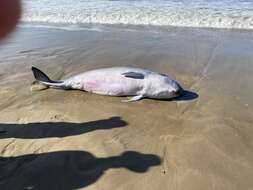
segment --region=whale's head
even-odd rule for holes
[[[168,77],[167,77],[164,82],[162,82],[160,90],[160,93],[158,89],[158,97],[164,99],[170,98],[174,98],[179,96],[183,93],[183,89],[179,84],[177,81],[173,80]]]
[[[183,94],[183,89],[179,83],[177,81],[169,79],[171,80],[167,82],[169,96],[172,98],[175,97],[177,97]]]
[[[149,88],[151,98],[160,99],[168,99],[177,97],[183,94],[183,90],[184,91],[180,84],[176,81],[172,79],[169,76],[161,74],[158,76],[154,76],[152,84],[150,90]]]

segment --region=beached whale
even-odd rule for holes
[[[76,75],[65,80],[59,81],[55,81],[50,79],[49,77],[36,67],[32,67],[32,69],[35,79],[41,83],[47,86],[55,88],[68,89],[76,89],[103,95],[116,96],[133,96],[132,98],[124,101],[124,102],[135,101],[139,100],[143,98],[162,99],[168,99],[176,97],[181,95],[183,91],[182,87],[173,79],[166,75],[138,68],[126,67],[115,67],[98,69],[89,71]]]

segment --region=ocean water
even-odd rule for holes
[[[221,28],[246,29],[253,29],[253,0],[24,0],[24,10],[22,19],[23,23],[41,26],[55,26],[80,28],[82,25],[89,24],[114,24],[159,26],[196,27]]]

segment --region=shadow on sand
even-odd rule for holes
[[[138,152],[130,151],[125,152],[118,156],[107,157],[103,158],[98,158],[86,151],[76,151],[63,151],[24,155],[13,157],[0,157],[0,189],[3,190],[15,189],[32,190],[54,190],[58,189],[63,190],[71,190],[88,186],[94,183],[103,175],[106,170],[113,168],[125,168],[134,172],[143,173],[147,171],[149,167],[156,166],[161,164],[161,160],[158,156],[151,154],[143,154]],[[0,138],[20,138],[29,139],[55,137],[63,137],[82,134],[96,130],[103,130],[124,127],[128,124],[119,117],[112,117],[112,118],[84,123],[41,123],[19,124],[0,124]]]
[[[58,189],[63,190],[71,190],[88,186],[94,183],[103,175],[106,170],[113,168],[125,168],[134,172],[143,173],[147,171],[149,167],[156,166],[161,164],[161,160],[158,156],[151,154],[143,154],[138,152],[130,151],[125,152],[121,155],[104,158],[97,158],[89,152],[83,151],[61,151],[57,152],[51,152],[47,153],[26,155],[14,157],[0,157],[0,189],[3,190],[11,189],[38,190],[54,190]]]
[[[192,91],[184,90],[182,94],[182,95],[179,96],[179,97],[167,99],[154,99],[152,100],[167,101],[190,101],[198,98],[199,96],[198,94]],[[152,99],[151,97],[150,99]]]
[[[116,128],[125,127],[127,124],[127,122],[123,120],[119,117],[113,117],[108,119],[102,120],[93,121],[85,123],[74,123],[56,122],[40,123],[18,124],[0,124],[0,139],[9,138],[35,139],[42,138],[59,137],[63,137],[84,134],[82,133],[86,133],[97,130],[104,130]]]
[[[184,90],[182,95],[176,98],[173,98],[172,101],[190,101],[198,98],[199,96],[198,94],[192,91]]]

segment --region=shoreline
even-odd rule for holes
[[[210,27],[206,27],[176,26],[170,25],[166,26],[158,25],[145,25],[137,24],[139,25],[131,24],[114,24],[92,23],[76,23],[70,24],[62,23],[58,23],[36,22],[28,22],[22,21],[18,26],[18,27],[23,28],[38,28],[57,29],[69,31],[76,31],[91,30],[104,32],[108,31],[110,31],[108,32],[125,30],[135,32],[141,31],[148,32],[170,32],[174,30],[175,31],[195,31],[202,32],[200,31],[207,32],[216,32],[214,31],[221,32],[246,32],[250,33],[253,32],[253,29],[247,28],[232,28]]]

